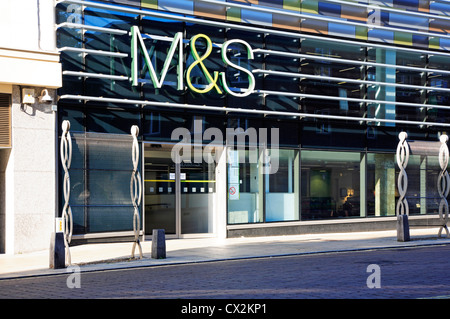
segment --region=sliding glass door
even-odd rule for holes
[[[144,149],[145,157],[144,161],[145,169],[144,183],[145,187],[145,231],[147,235],[151,234],[153,229],[165,229],[166,234],[175,237],[192,234],[210,234],[214,233],[213,220],[213,213],[215,188],[215,163],[196,163],[192,160],[184,160],[176,164],[171,157],[172,145],[168,144],[145,144]]]

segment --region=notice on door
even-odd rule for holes
[[[239,184],[229,184],[228,189],[228,196],[230,200],[239,200]]]
[[[239,186],[240,188],[239,179],[239,165],[238,158],[239,160],[239,155],[238,151],[233,150],[229,150],[228,155],[229,164],[228,169],[228,198],[231,200],[239,200]]]

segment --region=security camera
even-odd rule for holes
[[[40,102],[45,103],[51,103],[53,101],[52,97],[48,94],[48,90],[46,89],[44,89],[41,94],[40,99],[39,97]]]

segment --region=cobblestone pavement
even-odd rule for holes
[[[136,298],[215,299],[307,299],[329,298],[333,299],[348,298],[390,299],[395,298],[450,298],[450,245],[424,247],[306,255],[224,261],[95,272],[69,272],[63,275],[47,276],[0,280],[0,298]]]

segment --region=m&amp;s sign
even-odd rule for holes
[[[232,62],[227,55],[229,46],[233,44],[239,44],[247,49],[247,60],[252,60],[254,56],[251,46],[245,41],[238,39],[228,40],[221,45],[221,55],[225,68],[231,67],[248,75],[248,87],[244,89],[233,88],[229,86],[226,76],[226,72],[221,72],[215,71],[211,73],[204,64],[203,61],[209,57],[212,51],[213,46],[210,38],[204,34],[198,34],[192,37],[189,42],[190,49],[194,62],[187,66],[186,72],[184,72],[183,49],[184,48],[183,33],[179,32],[175,34],[169,49],[161,71],[158,77],[157,73],[150,57],[142,36],[137,26],[131,26],[131,56],[132,60],[131,71],[131,81],[133,86],[137,86],[139,82],[139,53],[143,53],[143,58],[153,84],[154,88],[160,88],[162,87],[171,63],[175,56],[175,53],[178,49],[177,74],[177,90],[185,90],[184,80],[186,80],[187,87],[191,90],[197,93],[206,93],[214,89],[220,95],[224,91],[229,94],[238,97],[244,97],[249,95],[255,90],[255,78],[251,71],[244,67]],[[200,68],[208,84],[201,88],[193,84],[191,73],[196,65]],[[206,45],[206,50],[200,56],[196,46],[199,39],[202,39]]]

